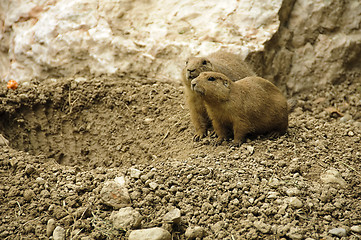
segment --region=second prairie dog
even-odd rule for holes
[[[240,144],[244,141],[247,134],[262,134],[271,133],[284,134],[288,127],[288,108],[286,99],[278,88],[268,80],[258,77],[247,77],[238,81],[234,82],[223,74],[214,72],[204,72],[191,82],[191,87],[195,93],[204,100],[206,109],[212,122],[215,131],[218,137],[217,142],[220,143],[224,140],[233,135],[235,144]]]
[[[202,98],[201,98],[191,90],[191,81],[195,78],[202,72],[218,72],[223,74],[233,81],[239,80],[248,76],[253,76],[257,75],[253,71],[238,55],[223,51],[218,51],[205,57],[191,57],[186,61],[186,65],[182,72],[182,80],[185,87],[185,92],[187,100],[187,104],[190,110],[191,121],[195,127],[196,133],[193,139],[197,141],[207,135],[207,131],[212,125],[208,115]]]

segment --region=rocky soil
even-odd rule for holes
[[[290,126],[287,134],[275,139],[264,137],[249,139],[241,147],[234,147],[229,141],[216,148],[210,144],[213,139],[209,137],[200,142],[192,143],[193,129],[189,121],[189,114],[184,102],[182,88],[178,83],[124,76],[94,78],[90,76],[58,81],[46,81],[20,84],[17,90],[8,90],[5,83],[1,84],[0,95],[0,159],[0,198],[1,210],[0,239],[73,239],[141,239],[139,229],[152,229],[147,234],[154,237],[159,234],[166,239],[361,239],[361,79],[309,91],[293,97],[299,101],[298,107],[290,115]]]

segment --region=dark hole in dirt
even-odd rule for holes
[[[76,82],[72,80],[53,82],[48,81],[19,87],[16,91],[5,90],[1,112],[0,131],[10,142],[11,147],[37,155],[41,154],[53,158],[59,163],[68,165],[111,166],[117,166],[136,163],[140,161],[151,161],[164,156],[170,157],[169,153],[175,154],[177,150],[173,148],[175,139],[181,140],[186,138],[183,132],[188,129],[189,121],[184,116],[188,113],[179,102],[183,102],[183,97],[180,85],[139,79],[100,79],[91,81]]]

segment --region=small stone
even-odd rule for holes
[[[350,114],[346,114],[338,120],[341,122],[346,122],[352,119],[352,116]]]
[[[286,190],[286,194],[291,197],[294,196],[298,196],[300,194],[300,190],[296,188],[291,188]]]
[[[278,192],[268,192],[268,194],[267,198],[270,199],[274,199],[278,198],[279,194]]]
[[[37,177],[35,180],[38,184],[43,185],[47,182],[41,177]]]
[[[340,173],[335,169],[330,169],[332,170],[327,170],[326,173],[321,174],[320,178],[322,182],[327,183],[325,184],[332,183],[338,184],[342,187],[346,187],[347,184],[345,180],[342,178]]]
[[[352,131],[348,131],[347,135],[351,137],[354,136],[354,132]]]
[[[252,146],[247,146],[246,148],[249,154],[252,155],[254,152],[254,147]]]
[[[163,221],[167,223],[172,223],[179,224],[181,219],[181,212],[178,208],[174,208],[171,210],[163,216]]]
[[[141,174],[141,171],[135,168],[131,168],[129,169],[130,173],[130,177],[132,178],[139,179]]]
[[[347,236],[346,229],[342,228],[335,228],[330,230],[329,229],[329,233],[332,235],[339,237],[345,237]]]
[[[287,200],[289,201],[289,205],[293,208],[298,209],[303,207],[303,204],[301,200],[296,197],[291,197]]]
[[[149,186],[152,190],[156,190],[158,188],[159,184],[155,182],[151,182],[150,181]]]
[[[100,193],[100,196],[102,200],[103,204],[113,207],[114,209],[118,209],[129,206],[130,204],[130,198],[128,190],[125,185],[125,181],[121,180],[122,179],[117,179],[117,181],[114,180],[110,180],[104,183],[104,185]]]
[[[270,187],[277,188],[279,185],[280,187],[280,181],[276,178],[272,178],[268,181],[270,182],[268,183]]]
[[[112,223],[114,228],[121,230],[128,229],[134,229],[140,227],[141,221],[141,216],[139,212],[135,210],[131,207],[120,208],[118,212],[112,212],[111,217],[110,215],[110,220]]]
[[[271,228],[271,225],[267,224],[262,221],[255,221],[254,224],[255,228],[259,231],[265,234],[269,232],[270,232]]]
[[[211,226],[211,230],[215,233],[220,232],[223,228],[225,225],[224,221],[220,221],[216,223]]]
[[[47,223],[46,233],[49,238],[52,235],[56,225],[56,221],[53,219],[49,219]]]
[[[202,239],[205,235],[205,231],[203,227],[197,226],[192,226],[188,227],[185,233],[185,236],[187,240],[192,240],[197,238]]]
[[[153,228],[145,229],[138,230],[135,230],[130,233],[128,240],[171,240],[171,234],[167,231],[161,228],[157,227]]]
[[[26,189],[23,194],[24,198],[27,202],[30,202],[33,198],[35,195],[34,191],[30,189]]]
[[[361,233],[361,225],[355,225],[351,227],[351,231],[358,233]]]
[[[144,121],[147,125],[148,124],[154,121],[154,119],[152,118],[145,118]]]
[[[304,236],[303,235],[297,227],[291,227],[289,231],[286,235],[293,240],[300,240],[304,239]]]
[[[53,240],[65,240],[65,233],[66,235],[65,229],[59,226],[58,226],[54,229],[53,234]]]

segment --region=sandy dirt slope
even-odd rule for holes
[[[102,204],[100,193],[105,182],[121,175],[126,176],[132,207],[142,215],[141,228],[163,226],[162,217],[173,207],[180,209],[182,218],[181,223],[166,227],[174,239],[185,239],[185,230],[190,226],[202,226],[206,233],[203,239],[300,239],[309,237],[315,239],[336,239],[337,234],[345,234],[344,239],[359,239],[361,235],[356,226],[361,225],[361,84],[359,79],[339,85],[310,91],[296,96],[300,104],[290,116],[290,126],[287,134],[275,139],[261,138],[249,139],[241,147],[233,147],[230,142],[217,147],[210,145],[213,139],[209,137],[198,143],[191,142],[194,130],[190,123],[188,110],[184,103],[182,86],[177,83],[148,79],[126,77],[112,78],[88,78],[66,79],[57,82],[47,81],[21,85],[16,91],[6,89],[5,84],[0,85],[0,132],[10,143],[0,147],[0,214],[1,218],[0,239],[48,239],[46,235],[47,222],[50,218],[66,230],[67,239],[126,239],[131,230],[120,231],[113,228],[109,218],[114,209]],[[140,170],[140,178],[130,176],[130,168]],[[341,228],[335,236],[333,230]]]

